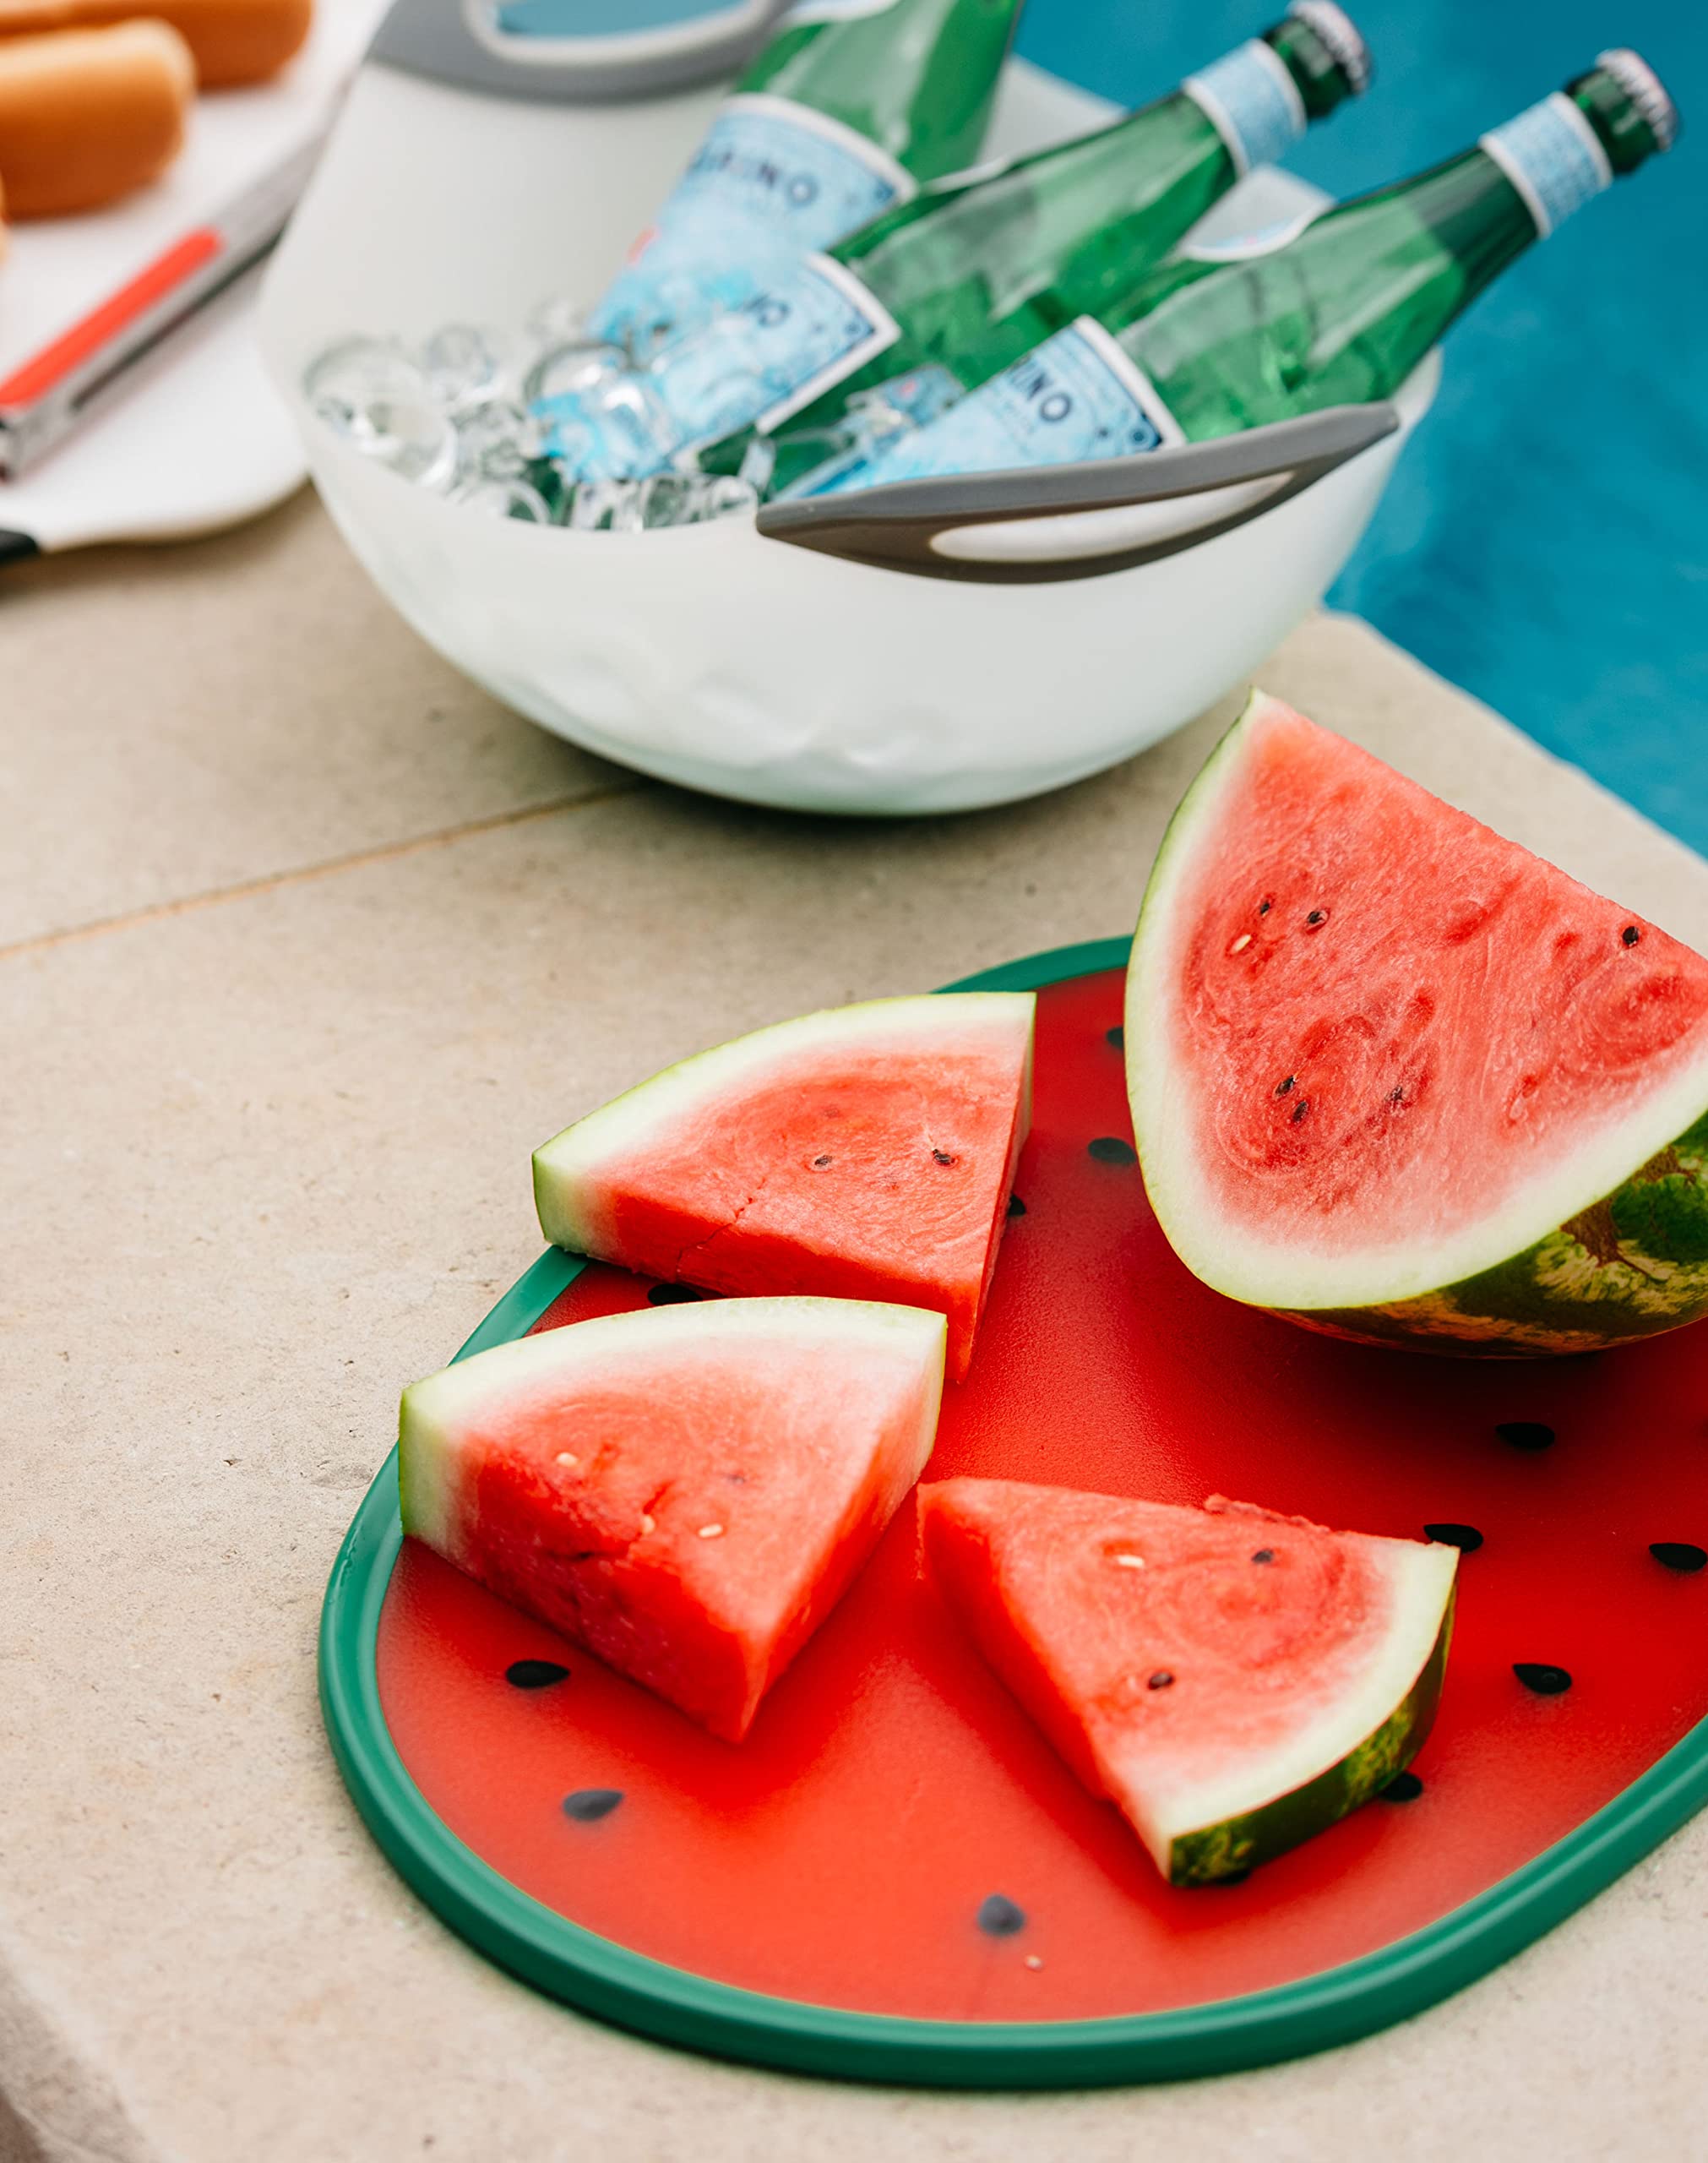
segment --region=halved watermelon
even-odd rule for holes
[[[929,1572],[989,1661],[1087,1787],[1117,1804],[1171,1882],[1197,1884],[1248,1869],[1322,1830],[1384,1788],[1417,1752],[1433,1720],[1447,1661],[1457,1549],[1337,1531],[1216,1497],[1198,1510],[1011,1482],[959,1478],[921,1490],[922,1540]]]
[[[919,1475],[933,1445],[942,1384],[945,1323],[916,1308],[781,1297],[645,1309],[546,1332],[471,1356],[405,1391],[400,1425],[400,1489],[404,1528],[509,1602],[553,1626],[729,1741],[745,1735],[765,1692],[837,1600]]]
[[[548,1241],[644,1273],[733,1294],[796,1293],[900,1302],[933,1309],[949,1319],[950,1374],[964,1376],[993,1267],[1016,1160],[1029,1125],[1034,998],[1029,994],[961,994],[889,1000],[829,1011],[770,1027],[680,1063],[576,1123],[536,1152],[533,1174],[541,1222]]]
[[[1259,692],[1187,793],[1164,840],[1144,903],[1129,974],[1126,1043],[1134,1129],[1150,1201],[1176,1252],[1215,1289],[1333,1334],[1443,1351],[1503,1355],[1584,1352],[1690,1322],[1708,1307],[1708,961]]]

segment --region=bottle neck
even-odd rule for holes
[[[1537,237],[1548,237],[1566,217],[1612,184],[1615,169],[1592,116],[1572,97],[1561,91],[1542,100],[1480,139],[1476,152],[1495,166],[1525,205]]]
[[[1112,215],[1128,193],[1152,194],[1192,165],[1214,168],[1210,199],[1253,167],[1283,156],[1314,120],[1327,114],[1351,91],[1343,76],[1304,26],[1289,20],[1260,39],[1253,39],[1183,81],[1180,88],[1123,116],[1102,129],[1014,161],[1002,171],[1004,178],[1019,175],[1065,198],[1083,192],[1090,205],[1101,202]],[[977,189],[986,202],[995,203],[991,177],[975,169],[962,191],[950,175],[947,188],[955,196]]]
[[[1177,96],[1195,106],[1218,136],[1230,161],[1232,178],[1238,178],[1256,166],[1276,161],[1303,136],[1314,115],[1286,53],[1267,38],[1254,38],[1183,80]]]

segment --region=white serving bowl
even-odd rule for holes
[[[1338,439],[1330,417],[1106,467],[893,489],[672,531],[590,534],[504,520],[431,495],[361,457],[311,415],[300,392],[304,367],[327,346],[358,331],[420,339],[449,319],[517,324],[547,294],[593,300],[702,134],[722,86],[574,107],[434,79],[370,57],[268,276],[262,341],[273,373],[298,415],[313,473],[332,515],[368,574],[417,632],[469,676],[536,722],[590,749],[656,776],[716,794],[797,809],[845,814],[926,814],[989,805],[1054,788],[1112,765],[1174,730],[1238,683],[1324,594],[1365,530],[1404,439],[1428,406],[1439,371],[1433,356],[1389,409],[1341,409]],[[1010,65],[992,138],[996,153],[1028,148],[1092,125],[1110,109],[1035,69]],[[1222,227],[1260,225],[1300,183],[1254,174],[1218,215]],[[1223,474],[1275,438],[1283,479],[1321,447],[1326,420],[1331,455],[1309,484]],[[1137,486],[1169,496],[1134,508],[1086,508],[1088,475],[1109,504]],[[839,533],[860,505],[862,532]]]

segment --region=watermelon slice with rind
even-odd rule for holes
[[[1454,1547],[1336,1531],[1217,1497],[1199,1510],[1021,1483],[959,1478],[921,1490],[922,1543],[929,1574],[988,1660],[1088,1788],[1115,1802],[1171,1882],[1202,1883],[1246,1871],[1323,1830],[1389,1784],[1422,1746],[1435,1713],[1450,1643],[1457,1553]]]
[[[1168,1239],[1188,1267],[1216,1290],[1332,1334],[1438,1351],[1506,1355],[1586,1352],[1680,1326],[1708,1311],[1708,961],[1270,697],[1258,692],[1185,797],[1167,832],[1145,896],[1129,972],[1126,1032],[1129,1092],[1148,1195]]]
[[[533,1174],[541,1227],[552,1243],[645,1274],[730,1294],[792,1293],[917,1304],[948,1317],[950,1374],[965,1376],[994,1265],[1018,1154],[1029,1125],[1034,1004],[1032,994],[976,993],[893,999],[831,1010],[770,1027],[680,1063],[577,1122],[535,1153]]]
[[[807,1298],[774,1298],[650,1308],[536,1334],[465,1359],[405,1391],[400,1417],[399,1473],[403,1528],[498,1594],[668,1700],[720,1737],[744,1736],[766,1692],[830,1611],[917,1479],[933,1445],[941,1395],[945,1330],[943,1318],[914,1308]]]

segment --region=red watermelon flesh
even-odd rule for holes
[[[947,1316],[951,1374],[965,1375],[994,1266],[1015,1163],[1028,1127],[1034,1001],[1031,994],[966,994],[891,1000],[813,1015],[771,1027],[682,1063],[579,1121],[536,1153],[534,1181],[543,1230],[552,1242],[638,1272],[729,1294],[797,1293],[921,1305]]]
[[[1708,1110],[1708,961],[1274,700],[1258,694],[1183,802],[1158,858],[1135,942],[1126,1032],[1134,1123],[1150,1199],[1177,1251],[1207,1282],[1233,1296],[1374,1336],[1448,1339],[1504,1351],[1579,1349],[1690,1319],[1708,1304],[1708,1218],[1690,1131]],[[1674,1190],[1620,1195],[1632,1178]]]
[[[982,1652],[1087,1787],[1117,1803],[1165,1874],[1178,1882],[1205,1882],[1265,1861],[1346,1814],[1401,1771],[1428,1731],[1444,1664],[1457,1555],[1454,1548],[1342,1532],[1215,1497],[1202,1511],[1013,1482],[958,1478],[921,1490],[922,1544],[929,1572]]]
[[[934,1439],[942,1383],[944,1323],[919,1309],[782,1297],[651,1308],[527,1338],[457,1363],[405,1392],[400,1424],[400,1484],[404,1528],[518,1608],[545,1621],[726,1740],[744,1736],[766,1692],[835,1605],[922,1469]]]

